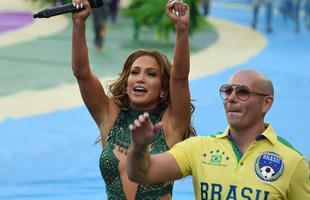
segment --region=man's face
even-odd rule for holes
[[[259,123],[263,123],[264,116],[265,112],[264,107],[264,101],[267,95],[260,95],[265,93],[264,91],[260,91],[259,82],[255,81],[255,77],[244,76],[246,75],[242,74],[235,74],[230,80],[228,84],[234,89],[230,92],[229,92],[224,101],[224,106],[228,123],[232,128],[239,129],[246,129],[256,125]],[[242,87],[245,86],[249,89],[250,93],[248,94],[248,98],[242,98],[245,96],[241,92],[240,87]],[[259,94],[252,93],[257,91]]]

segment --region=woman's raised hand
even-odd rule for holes
[[[166,14],[175,24],[177,28],[181,28],[183,29],[188,28],[189,22],[189,15],[190,17],[189,10],[189,6],[186,4],[181,0],[169,0],[166,5]]]
[[[76,9],[80,9],[83,8],[83,9],[77,12],[73,12],[72,17],[74,22],[78,22],[81,21],[85,22],[88,16],[91,14],[92,10],[90,5],[88,1],[86,0],[73,0],[72,3],[75,7]]]

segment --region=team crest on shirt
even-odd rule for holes
[[[272,152],[263,152],[257,159],[255,165],[255,171],[257,175],[261,180],[265,181],[269,181],[269,182],[277,180],[282,174],[284,167],[284,163],[282,159],[279,154]]]
[[[227,163],[225,163],[229,160],[229,156],[226,155],[225,152],[218,149],[214,150],[209,151],[211,152],[207,152],[203,153],[203,158],[204,156],[203,162],[204,164],[213,165],[221,166],[226,167],[227,165]]]

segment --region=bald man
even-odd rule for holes
[[[149,156],[149,144],[158,130],[162,127],[162,123],[152,124],[147,113],[140,116],[130,127],[132,134],[132,142],[127,160],[127,170],[130,180],[144,184],[167,182],[178,179],[188,175],[192,175],[196,199],[206,200],[211,199],[218,200],[223,199],[272,200],[301,200],[310,199],[310,192],[309,169],[306,159],[286,141],[277,135],[271,125],[264,121],[264,117],[271,107],[274,99],[274,91],[272,82],[264,75],[256,71],[248,69],[239,71],[232,75],[227,84],[223,84],[219,90],[225,109],[228,125],[224,131],[211,136],[199,136],[190,138],[177,144],[167,152]]]

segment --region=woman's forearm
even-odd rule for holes
[[[73,72],[76,77],[82,77],[89,74],[90,72],[89,62],[88,57],[88,50],[86,40],[85,30],[86,28],[85,22],[79,21],[81,22],[75,22],[73,23],[77,23],[73,25],[72,34],[72,68]]]

